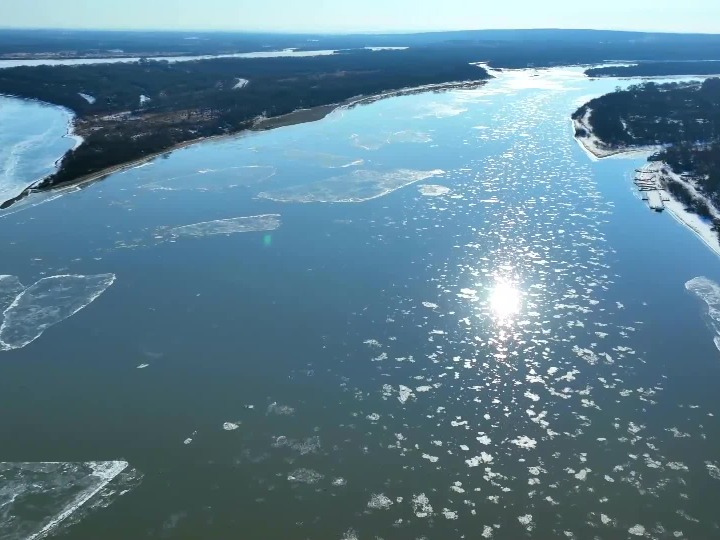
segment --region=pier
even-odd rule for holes
[[[664,189],[661,181],[662,173],[658,164],[650,163],[642,168],[634,170],[636,171],[634,182],[641,194],[641,198],[647,202],[650,209],[659,212],[663,211],[665,207],[664,202],[669,200],[669,196]]]

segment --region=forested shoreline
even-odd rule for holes
[[[36,187],[45,188],[73,181],[169,149],[186,142],[206,137],[231,134],[251,127],[258,118],[281,116],[297,110],[344,102],[350,98],[425,85],[484,80],[490,76],[483,68],[470,64],[470,58],[440,50],[416,51],[359,51],[331,56],[251,59],[225,58],[174,63],[148,60],[134,63],[20,67],[0,70],[0,93],[42,101],[66,107],[76,113],[75,132],[84,138],[84,143],[63,157],[58,171]]]
[[[713,216],[708,204],[720,210],[720,78],[711,78],[704,81],[660,84],[649,82],[630,86],[627,90],[619,90],[592,100],[581,107],[573,114],[573,120],[588,118],[592,133],[584,133],[579,128],[575,135],[581,138],[593,136],[609,148],[630,150],[637,147],[660,147],[648,160],[665,162],[676,175],[664,177],[665,188],[689,210],[715,223],[715,229],[720,237],[720,224]],[[699,199],[694,191],[698,192],[704,199]]]

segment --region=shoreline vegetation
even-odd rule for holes
[[[626,65],[618,65],[594,67],[584,71],[587,76],[593,78],[611,77],[616,78],[650,78],[655,77],[694,76],[703,77],[720,75],[720,60],[702,60],[700,61],[665,61],[634,63]]]
[[[16,196],[0,203],[0,209],[5,209],[33,193],[70,187],[74,186],[79,187],[95,182],[116,173],[131,169],[153,161],[159,157],[193,145],[245,136],[253,133],[318,121],[337,111],[346,110],[358,106],[372,103],[384,99],[426,92],[439,92],[451,90],[476,88],[486,83],[485,79],[471,81],[463,81],[434,84],[391,90],[368,96],[358,96],[339,103],[318,106],[308,109],[298,109],[289,113],[273,117],[257,117],[249,127],[232,133],[202,137],[181,142],[163,150],[133,160],[108,167],[85,176],[57,184],[43,185],[48,177],[35,181]],[[74,117],[68,123],[68,129],[65,136],[76,141],[75,149],[83,143],[83,138],[74,132]],[[57,160],[62,162],[63,156]]]
[[[633,85],[627,91],[618,91],[592,100],[581,107],[571,116],[576,141],[592,159],[647,157],[648,164],[636,170],[635,182],[654,210],[666,209],[676,220],[689,228],[716,254],[720,255],[720,136],[716,131],[719,119],[716,110],[720,100],[720,79],[709,79],[704,82]],[[653,196],[647,190],[656,192]]]
[[[409,50],[369,51],[363,50],[328,56],[238,59],[230,58],[200,60],[177,63],[162,61],[142,61],[131,64],[99,64],[17,67],[0,70],[0,93],[23,99],[32,99],[69,109],[75,116],[67,135],[83,142],[63,156],[55,173],[33,183],[17,197],[0,203],[0,208],[6,208],[32,192],[96,179],[198,142],[320,119],[339,107],[347,107],[394,95],[476,85],[491,77],[484,68],[470,64],[465,56],[444,49],[415,51]]]

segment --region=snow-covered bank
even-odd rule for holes
[[[720,241],[717,234],[713,229],[713,224],[701,218],[698,214],[688,211],[682,203],[670,195],[668,201],[665,201],[665,207],[671,214],[675,218],[689,228],[707,244],[716,254],[720,255]],[[661,182],[667,182],[667,179],[674,181],[683,186],[686,190],[695,200],[704,202],[714,219],[720,219],[720,212],[707,197],[700,193],[692,182],[672,171],[669,165],[662,163],[661,172]]]
[[[594,133],[590,123],[590,117],[592,110],[588,107],[581,118],[573,119],[573,127],[576,133],[575,138],[581,146],[592,159],[600,159],[614,156],[633,157],[658,151],[662,147],[654,146],[614,147],[606,144],[597,137]]]
[[[594,134],[589,119],[592,110],[588,108],[580,119],[573,119],[573,127],[576,133],[575,137],[577,141],[589,157],[593,160],[609,158],[633,158],[647,156],[662,149],[662,146],[612,147],[608,146]],[[689,228],[709,247],[720,256],[720,242],[711,222],[706,221],[697,214],[688,210],[682,202],[675,198],[669,190],[663,189],[662,205],[676,220]],[[642,172],[654,176],[662,187],[666,188],[669,181],[673,181],[683,186],[694,199],[705,203],[714,219],[720,219],[720,212],[707,197],[702,194],[691,181],[672,171],[671,167],[663,162],[652,162],[643,167]],[[585,135],[578,134],[584,131]]]

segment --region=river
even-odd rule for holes
[[[591,97],[613,90],[618,80],[585,80],[580,69],[506,72],[480,89],[405,95],[333,113],[321,121],[195,145],[81,188],[27,198],[0,215],[0,305],[6,306],[0,339],[0,536],[9,540],[48,536],[77,539],[222,538],[711,538],[719,534],[715,497],[720,491],[720,401],[717,390],[720,362],[713,322],[698,295],[714,306],[720,261],[697,237],[666,214],[653,214],[633,191],[631,177],[642,158],[591,161],[573,138],[569,114]],[[700,275],[710,279],[691,289],[685,283]]]

